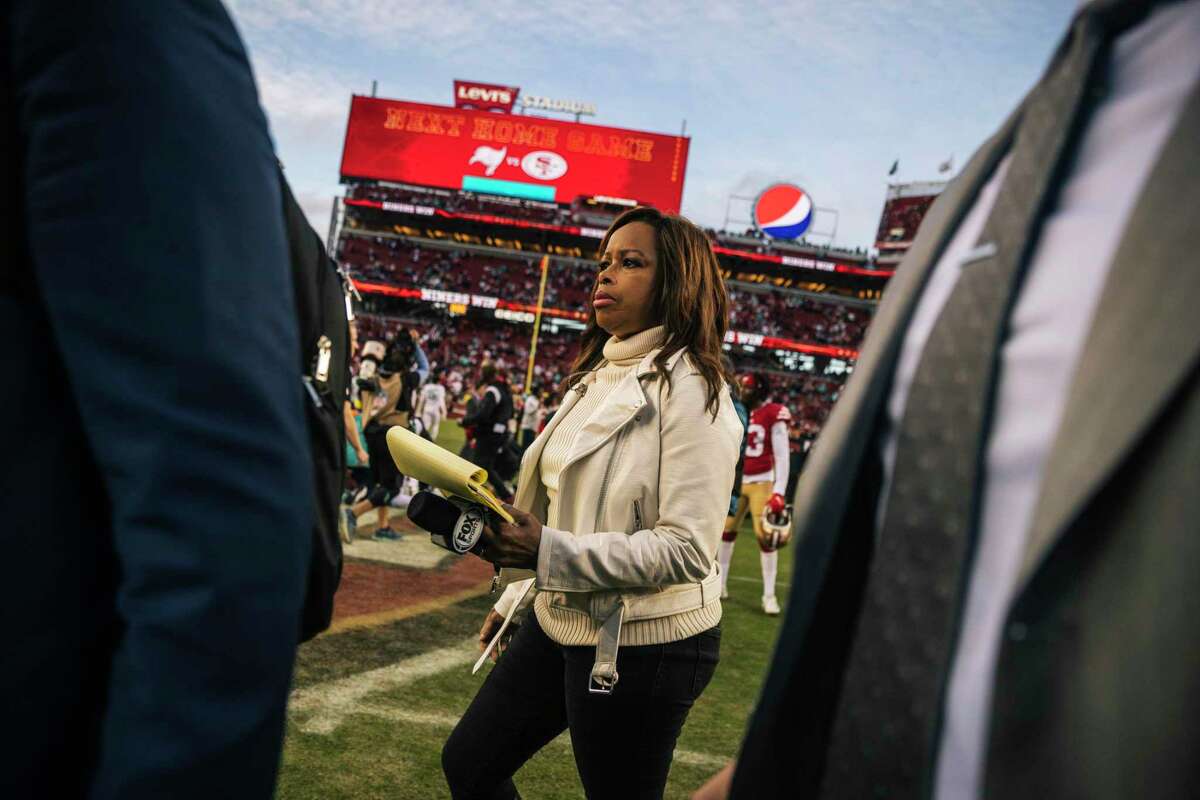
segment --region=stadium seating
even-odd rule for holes
[[[885,208],[878,230],[877,239],[879,243],[908,242],[914,238],[923,218],[936,198],[936,194],[892,199]]]
[[[374,200],[382,202],[395,202],[437,208],[451,212],[473,213],[495,215],[549,224],[570,225],[570,212],[564,209],[499,197],[462,193],[430,192],[373,184],[360,183],[347,185],[346,195],[348,199]]]
[[[797,294],[776,291],[756,292],[741,290],[729,286],[731,327],[737,330],[783,337],[820,344],[856,347],[861,341],[871,317],[869,309],[841,304],[818,302]]]
[[[499,322],[490,324],[461,317],[449,317],[433,322],[405,322],[399,319],[379,315],[363,314],[358,317],[359,339],[389,341],[401,327],[415,328],[421,332],[424,348],[433,368],[446,372],[472,373],[485,361],[494,363],[506,374],[514,385],[524,383],[529,351],[529,331],[527,327]],[[544,332],[539,338],[537,362],[535,366],[535,383],[550,387],[565,378],[578,351],[578,339],[576,334],[549,335]]]
[[[425,247],[395,237],[348,235],[341,239],[340,259],[357,278],[403,286],[469,292],[500,297],[516,302],[536,304],[540,272],[536,257],[484,255],[465,250],[448,250]],[[730,286],[731,327],[741,331],[779,336],[817,344],[857,347],[871,318],[867,308],[811,300],[801,295],[779,291],[754,292]],[[546,305],[571,311],[586,311],[594,273],[582,265],[572,267],[555,260],[546,293]]]
[[[427,288],[488,295],[519,303],[536,303],[540,271],[537,256],[499,254],[461,248],[434,247],[398,237],[374,234],[344,233],[339,242],[338,259],[360,280],[413,288]],[[419,329],[432,365],[446,374],[447,382],[458,392],[468,390],[479,364],[491,360],[507,373],[514,387],[523,384],[528,357],[529,327],[479,316],[452,315],[426,305],[405,319],[370,313],[359,315],[359,338],[389,340],[402,325]],[[730,284],[731,329],[820,344],[857,348],[871,319],[870,308],[817,301],[799,294],[761,287],[758,291]],[[776,390],[776,398],[792,410],[798,439],[814,439],[841,390],[845,376],[789,372],[771,352],[733,352],[738,372],[768,370]],[[546,296],[547,306],[586,312],[594,274],[584,263],[553,261]],[[544,330],[539,340],[535,384],[550,392],[566,377],[578,349],[577,332],[551,334]]]
[[[444,373],[457,394],[468,389],[479,365],[486,361],[496,362],[515,387],[523,384],[528,357],[529,331],[523,326],[501,323],[489,324],[463,317],[409,321],[380,315],[364,314],[358,317],[359,341],[374,339],[389,341],[401,327],[415,328],[421,333],[424,347],[433,367]],[[788,406],[794,417],[794,430],[800,438],[816,438],[842,388],[842,378],[784,373],[773,370],[770,377],[778,401]],[[567,375],[578,350],[577,333],[563,333],[553,336],[543,334],[539,339],[534,382],[544,390],[552,392]],[[739,355],[735,367],[740,372],[761,370],[765,365],[762,361]]]

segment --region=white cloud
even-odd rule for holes
[[[786,3],[567,0],[547,5],[518,0],[455,0],[423,3],[382,0],[227,0],[248,42],[273,132],[297,193],[312,198],[306,207],[319,231],[326,228],[351,92],[367,93],[372,77],[382,78],[381,94],[447,103],[451,77],[519,84],[536,93],[593,100],[604,115],[597,122],[673,132],[685,116],[693,142],[684,198],[684,211],[706,225],[720,225],[730,193],[748,193],[774,179],[799,180],[821,203],[842,209],[839,240],[852,246],[872,240],[888,166],[899,155],[903,177],[936,177],[936,164],[954,151],[960,164],[1035,77],[1072,10],[1075,0],[926,0],[802,0]]]
[[[310,224],[321,237],[323,242],[327,239],[330,226],[334,195],[338,193],[336,185],[323,189],[314,189],[300,190],[296,192],[296,198]]]

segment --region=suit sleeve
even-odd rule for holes
[[[298,342],[276,162],[245,52],[228,15],[216,0],[163,3],[118,0],[74,3],[67,14],[55,3],[17,0],[9,9],[12,68],[29,259],[53,329],[53,346],[64,362],[86,441],[109,500],[96,535],[110,528],[120,575],[106,705],[96,722],[100,745],[90,769],[89,797],[267,797],[273,792],[310,549],[313,475],[301,404]]]
[[[726,516],[741,436],[740,426],[728,395],[723,394],[717,420],[705,409],[706,395],[703,377],[694,373],[676,377],[663,409],[659,488],[659,517],[654,527],[627,534],[622,531],[598,532],[583,537],[543,526],[536,573],[538,590],[582,591],[701,582],[711,571]]]

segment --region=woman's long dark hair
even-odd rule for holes
[[[639,222],[650,225],[656,232],[657,269],[653,290],[654,304],[652,317],[665,327],[665,338],[661,350],[654,362],[660,373],[670,382],[665,364],[673,354],[684,349],[707,384],[706,409],[716,417],[722,393],[727,391],[727,382],[731,379],[722,362],[722,346],[728,325],[728,296],[711,243],[700,228],[680,216],[664,214],[652,207],[638,207],[622,213],[610,226],[600,245],[600,253],[604,253],[614,232],[627,224]],[[589,305],[587,326],[581,336],[580,352],[566,381],[566,388],[573,387],[603,359],[603,347],[610,337],[596,322],[594,306]]]

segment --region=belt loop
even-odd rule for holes
[[[610,695],[619,678],[616,667],[622,623],[626,606],[622,599],[600,626],[596,651],[596,659],[590,675],[588,689],[590,694]]]

